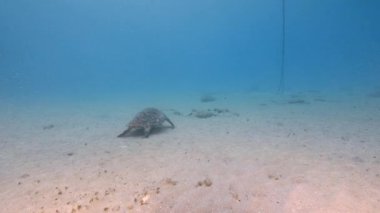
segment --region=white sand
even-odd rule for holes
[[[38,103],[20,104],[0,103],[0,212],[217,212],[377,212],[380,208],[380,99],[355,96],[322,96],[327,102],[315,101],[316,94],[307,94],[303,97],[311,104],[287,104],[288,96],[279,97],[265,94],[231,94],[226,96],[216,95],[218,101],[209,103],[200,103],[197,96],[185,96],[186,100],[157,98],[151,101],[116,103],[86,103],[78,104]],[[147,139],[136,137],[121,139],[116,137],[125,127],[134,114],[146,106],[156,106],[164,110],[176,125],[174,130],[169,129],[153,134]],[[204,119],[175,115],[166,109],[173,108],[187,115],[192,108],[205,109],[214,107],[227,108],[241,115],[236,117],[230,114]],[[55,124],[53,129],[42,130],[48,124]],[[211,185],[205,187],[206,178]]]

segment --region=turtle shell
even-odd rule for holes
[[[125,137],[130,135],[139,130],[144,130],[144,137],[148,137],[152,130],[153,129],[158,127],[162,127],[163,122],[167,121],[172,126],[170,127],[175,128],[175,126],[165,114],[159,110],[155,108],[146,108],[137,114],[128,125],[128,129],[122,133],[117,137]]]
[[[135,129],[142,128],[152,128],[161,126],[163,122],[167,119],[166,115],[159,110],[155,108],[147,108],[142,111],[138,113],[128,125],[129,128],[137,128]]]

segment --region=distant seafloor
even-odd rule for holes
[[[213,93],[215,101],[201,103],[199,94],[174,97],[158,97],[136,100],[80,102],[27,102],[0,103],[0,211],[9,213],[16,212],[377,212],[380,208],[380,98],[365,95],[325,94],[314,92],[278,95],[267,93]],[[175,123],[176,128],[154,132],[149,138],[135,137],[117,138],[136,113],[144,108],[153,106],[160,109]],[[189,115],[194,110],[207,110],[215,115],[208,118],[199,118]]]

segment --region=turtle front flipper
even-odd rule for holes
[[[169,123],[170,123],[171,126],[174,130],[175,126],[172,121],[168,118],[166,116],[165,120]]]
[[[128,128],[128,129],[124,131],[124,132],[117,136],[118,137],[125,137],[129,135],[133,128]]]
[[[148,138],[151,132],[152,128],[150,127],[145,127],[144,130],[144,137],[147,138]]]

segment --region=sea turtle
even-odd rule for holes
[[[157,128],[162,127],[162,124],[166,121],[170,124],[173,129],[175,127],[173,123],[171,121],[164,113],[159,110],[155,108],[146,108],[137,114],[129,124],[127,130],[126,130],[117,137],[124,137],[128,136],[136,131],[140,130],[144,130],[144,137],[149,137],[150,134],[153,128]]]

